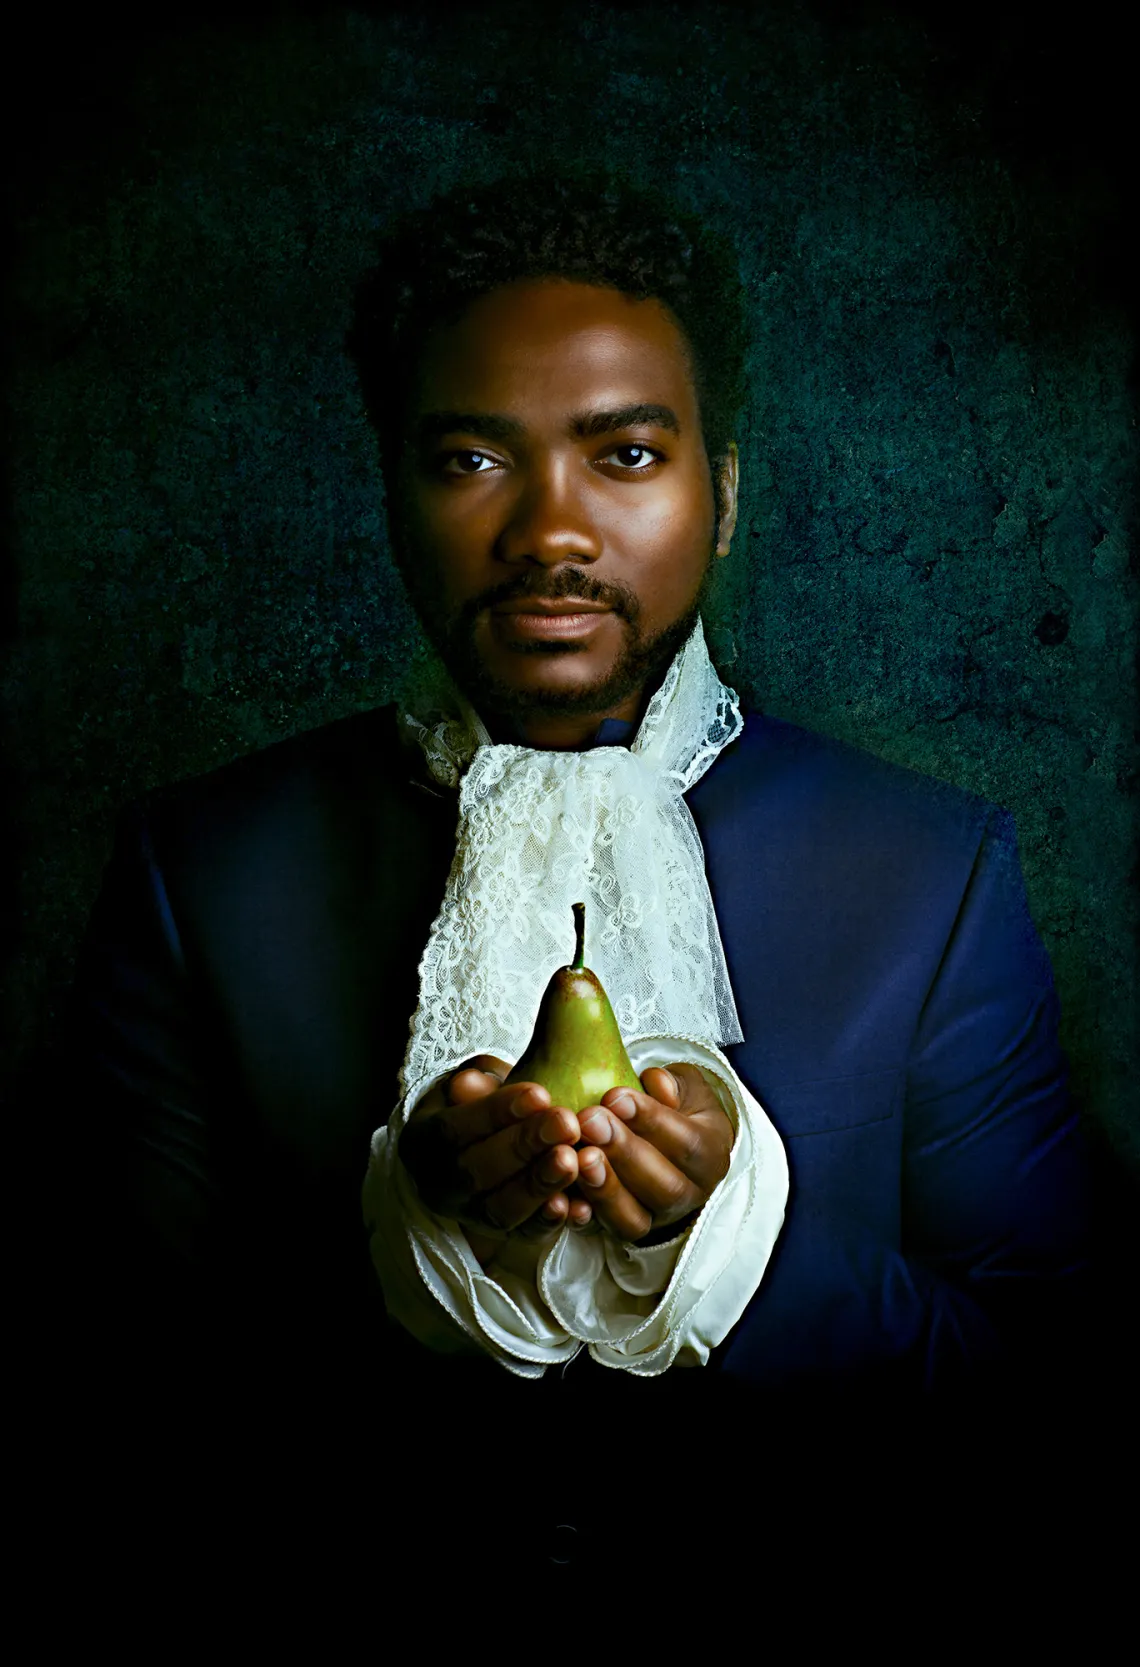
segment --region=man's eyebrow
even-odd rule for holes
[[[488,440],[508,441],[520,437],[526,430],[520,420],[498,413],[484,412],[437,411],[423,414],[416,422],[416,437],[421,445],[429,444],[451,433],[461,432],[480,436]],[[575,439],[591,439],[639,425],[653,425],[666,428],[679,437],[680,426],[676,413],[666,404],[640,403],[616,409],[591,411],[574,415],[568,425],[568,433]]]
[[[477,434],[489,440],[508,440],[519,437],[524,431],[524,425],[516,419],[495,413],[450,411],[439,411],[423,414],[416,423],[416,437],[421,444],[427,444],[453,432],[460,432]]]
[[[680,427],[678,419],[672,408],[662,404],[642,403],[613,410],[589,412],[574,417],[570,424],[570,432],[574,438],[595,438],[630,427],[652,425],[666,428],[679,437]]]

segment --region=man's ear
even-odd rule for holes
[[[715,553],[718,558],[728,555],[737,520],[739,476],[738,446],[734,442],[729,444],[725,457],[718,467],[715,485],[718,493],[719,515],[718,539]]]

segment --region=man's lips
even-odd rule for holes
[[[545,615],[549,616],[607,612],[612,611],[600,604],[570,599],[548,600],[523,598],[501,605],[491,611],[498,615]]]
[[[601,620],[613,611],[598,604],[565,599],[554,601],[538,599],[521,599],[492,610],[492,618],[498,622],[498,627],[509,638],[525,638],[534,640],[565,639],[588,635],[598,628]]]

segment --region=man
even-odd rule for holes
[[[1009,815],[957,790],[734,705],[704,653],[700,614],[735,533],[743,329],[737,277],[708,234],[636,193],[543,178],[453,194],[400,230],[359,295],[351,346],[379,438],[394,552],[438,660],[428,689],[160,792],[126,812],[78,969],[67,1035],[74,1103],[97,1108],[105,1161],[96,1188],[127,1334],[163,1325],[180,1377],[207,1362],[216,1382],[256,1371],[286,1399],[301,1381],[323,1428],[407,1382],[452,1410],[458,1385],[557,1443],[571,1404],[608,1395],[619,1429],[658,1409],[657,1443],[680,1439],[714,1385],[772,1432],[805,1395],[860,1407],[981,1384],[1007,1363],[1040,1367],[1084,1258],[1083,1178],[1048,963],[1027,913]],[[589,951],[628,1034],[643,1037],[640,1092],[577,1112],[504,1077],[525,1042],[547,977],[569,958],[567,899],[588,879],[608,924]],[[579,1501],[592,1487],[562,1450],[551,1470]],[[566,1495],[542,1477],[548,1519]],[[709,1462],[693,1456],[695,1486],[709,1486]]]

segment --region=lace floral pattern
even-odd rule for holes
[[[469,1056],[485,1051],[513,1061],[525,1051],[549,977],[573,957],[573,902],[586,903],[586,960],[606,988],[626,1042],[653,1034],[695,1035],[720,1048],[743,1040],[696,829],[683,796],[743,726],[736,694],[720,682],[709,658],[700,620],[646,710],[632,747],[598,747],[586,752],[551,752],[494,743],[476,712],[444,675],[410,693],[397,712],[404,738],[419,746],[435,781],[460,790],[456,852],[441,907],[421,959],[419,995],[401,1077],[402,1109],[406,1115],[422,1087]]]

